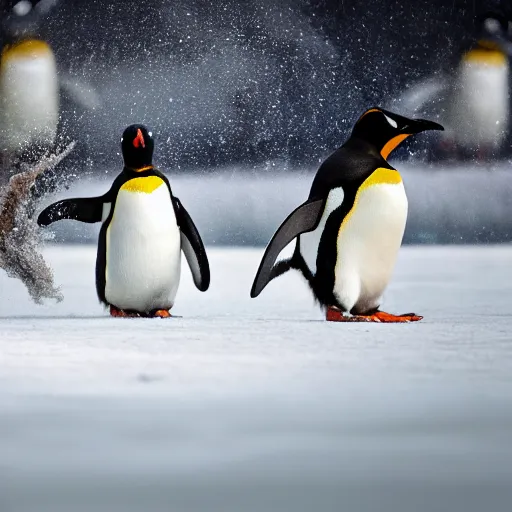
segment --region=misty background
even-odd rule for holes
[[[43,37],[51,44],[61,70],[87,82],[100,100],[100,107],[85,111],[64,95],[62,99],[62,134],[80,143],[66,162],[81,178],[68,194],[102,193],[122,167],[119,138],[126,125],[140,121],[152,129],[156,139],[155,164],[169,175],[176,192],[191,211],[207,243],[264,245],[285,216],[306,198],[314,173],[323,159],[344,142],[358,116],[368,107],[389,105],[418,80],[452,71],[463,51],[477,40],[477,17],[490,9],[512,20],[512,5],[503,1],[391,1],[277,0],[203,2],[198,0],[94,1],[69,0],[57,2],[41,29]],[[512,240],[512,184],[511,175],[512,141],[510,133],[498,160],[473,162],[436,161],[435,141],[436,133],[411,138],[391,157],[404,177],[411,206],[405,243],[492,243]],[[94,241],[97,228],[65,222],[55,228],[59,240]]]
[[[102,107],[97,111],[73,119],[74,107],[65,105],[67,115],[89,145],[93,162],[98,165],[118,165],[119,137],[127,123],[142,122],[151,126],[158,140],[157,155],[162,166],[212,171],[216,165],[265,162],[272,159],[282,159],[294,164],[313,165],[343,143],[358,116],[368,107],[387,103],[420,78],[452,68],[463,49],[476,40],[476,16],[492,8],[512,18],[510,5],[499,7],[498,2],[456,1],[367,1],[259,0],[255,2],[225,0],[206,2],[197,0],[93,1],[68,0],[56,4],[44,28],[44,35],[52,45],[61,66],[75,75],[87,79],[101,97]]]

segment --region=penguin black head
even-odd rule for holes
[[[493,11],[487,11],[477,16],[476,20],[477,30],[480,37],[489,38],[497,37],[506,35],[508,31],[508,20],[500,13]]]
[[[3,42],[9,44],[15,43],[21,40],[37,37],[40,27],[44,20],[44,17],[56,1],[44,0],[16,0],[9,3],[11,4],[3,9],[2,18],[2,30]]]
[[[488,11],[479,15],[476,20],[476,33],[477,41],[476,48],[482,50],[502,53],[504,55],[512,55],[512,46],[509,20],[501,13],[492,11]]]
[[[140,170],[148,167],[152,167],[152,159],[154,147],[154,140],[151,133],[144,125],[138,124],[129,125],[124,131],[121,140],[122,152],[125,166],[134,170]]]
[[[385,160],[395,148],[409,136],[428,130],[444,130],[443,126],[432,121],[420,119],[410,119],[377,107],[372,107],[360,116],[353,129],[351,137],[363,140],[373,145],[377,149]]]

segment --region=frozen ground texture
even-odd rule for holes
[[[0,275],[0,504],[1,512],[90,511],[292,511],[472,512],[512,510],[512,249],[511,245],[496,247],[403,247],[394,279],[383,304],[392,312],[418,312],[426,317],[421,323],[408,325],[333,324],[324,322],[300,276],[292,272],[271,283],[258,299],[249,300],[249,290],[262,250],[248,249],[209,249],[213,284],[205,295],[195,290],[185,267],[173,320],[111,319],[97,303],[94,288],[95,247],[51,246],[44,252],[64,295],[64,302],[39,306],[32,303],[20,282]]]

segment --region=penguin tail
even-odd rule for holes
[[[282,260],[276,263],[272,269],[270,275],[269,282],[275,278],[279,277],[285,273],[290,270],[298,270],[304,277],[313,291],[313,276],[299,251],[296,249],[292,257],[288,259]]]
[[[313,276],[303,258],[297,245],[292,257],[287,259],[281,260],[274,264],[268,272],[268,278],[264,281],[264,285],[258,290],[256,286],[259,274],[257,276],[251,292],[251,297],[256,297],[264,287],[274,279],[293,269],[300,271],[306,279],[310,287],[313,289]]]
[[[263,285],[259,291],[256,287],[258,276],[258,274],[251,290],[251,297],[253,298],[259,295],[259,292],[265,287],[273,280],[278,277],[282,275],[293,268],[296,268],[293,261],[293,258],[288,258],[290,259],[281,260],[274,264],[268,272],[268,276],[265,280]]]
[[[300,252],[298,243],[291,258],[283,260],[278,261],[273,267],[270,273],[270,277],[269,282],[275,278],[280,276],[290,270],[293,269],[300,271],[309,282],[311,282],[313,276],[311,274]]]
[[[296,268],[293,264],[291,257],[290,259],[282,260],[276,263],[271,270],[269,278],[269,282],[285,273],[291,269]]]

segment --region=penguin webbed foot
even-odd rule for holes
[[[141,317],[141,313],[140,313],[136,311],[128,310],[124,310],[116,307],[112,305],[110,305],[110,316],[114,317],[123,318],[136,318]]]
[[[148,313],[141,312],[133,310],[125,310],[115,307],[117,306],[110,305],[110,316],[114,317],[123,318],[170,318],[172,315],[168,309],[163,309],[153,310]]]
[[[362,322],[385,323],[406,323],[415,322],[420,320],[424,317],[412,313],[410,313],[399,315],[395,315],[378,310],[365,314],[360,314],[350,315],[337,308],[332,307],[328,307],[326,313],[326,320],[333,322]]]
[[[160,309],[150,313],[150,317],[155,318],[169,318],[172,316],[169,310],[165,309]]]
[[[395,315],[385,312],[381,311],[377,311],[371,315],[370,314],[371,321],[385,323],[407,323],[419,321],[423,319],[423,316],[417,315],[414,313],[408,313],[399,315]]]

